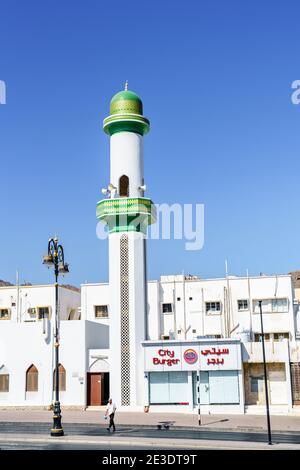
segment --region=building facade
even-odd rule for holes
[[[129,409],[142,409],[145,405],[152,411],[184,410],[197,412],[197,385],[199,381],[201,411],[206,412],[256,412],[263,408],[265,400],[258,300],[262,300],[270,403],[274,411],[289,412],[299,404],[299,366],[300,362],[298,305],[295,301],[291,275],[247,277],[230,277],[222,279],[204,279],[181,276],[162,276],[160,281],[148,281],[147,337],[140,342],[142,365],[140,373],[140,384],[141,405],[132,404]],[[0,406],[50,406],[53,396],[53,338],[54,286],[3,286],[0,290]],[[82,284],[80,293],[59,287],[61,351],[60,356],[62,385],[61,396],[62,406],[90,406],[104,404],[109,395],[110,375],[114,366],[109,345],[109,331],[111,319],[110,291],[109,284]]]
[[[54,396],[54,343],[55,285],[45,286],[18,286],[0,287],[0,407],[15,406],[39,406],[48,407],[52,404]],[[60,342],[61,340],[59,372],[60,376],[60,398],[63,406],[82,406],[88,401],[87,386],[88,356],[86,352],[93,348],[108,347],[108,328],[89,321],[80,321],[80,291],[71,290],[63,287],[59,287]]]
[[[262,351],[258,302],[262,299],[270,400],[273,409],[291,410],[293,406],[297,405],[300,387],[298,376],[300,357],[298,334],[299,314],[295,301],[291,275],[244,277],[229,277],[221,279],[200,279],[195,276],[162,276],[160,281],[148,281],[148,291],[147,338],[142,343],[144,350],[144,404],[152,409],[178,408],[195,409],[195,383],[200,369],[201,399],[204,411],[214,412],[228,410],[239,412],[254,409],[259,410],[264,404],[265,397],[264,393]],[[108,299],[109,284],[83,284],[82,289],[82,314],[84,318],[108,325],[111,312],[108,304],[104,306],[102,299]],[[209,370],[205,370],[202,363],[199,370],[199,358],[204,358],[200,348],[206,349],[207,341],[211,346],[211,350],[228,349],[223,345],[227,341],[236,343],[234,356],[236,365],[234,369],[227,368],[228,356],[223,354],[224,361],[218,364],[209,364]],[[221,382],[228,388],[228,395],[224,394],[216,404],[216,384]],[[162,403],[157,403],[155,387],[168,389],[169,398],[162,398]],[[183,354],[193,348],[192,356],[195,352],[198,358],[191,366],[186,361]],[[162,369],[162,363],[153,363],[154,358],[179,359],[177,364],[171,362]],[[181,398],[175,404],[172,383],[176,383],[176,388],[184,392]],[[209,354],[207,358],[213,359],[215,355]],[[99,311],[106,313],[99,316]]]

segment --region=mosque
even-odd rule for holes
[[[59,286],[60,344],[60,399],[62,406],[82,407],[103,405],[111,395],[119,410],[170,411],[181,411],[214,413],[241,413],[264,406],[263,371],[258,303],[262,299],[264,320],[271,407],[275,410],[290,412],[300,404],[299,302],[296,297],[291,274],[245,277],[228,276],[218,279],[204,279],[194,276],[177,275],[163,276],[158,280],[147,280],[147,227],[156,222],[156,207],[148,195],[144,177],[144,135],[150,131],[150,120],[144,116],[142,99],[129,89],[127,85],[111,99],[109,116],[104,119],[103,128],[110,140],[110,180],[102,191],[104,197],[97,203],[96,218],[106,224],[109,234],[109,283],[82,284],[81,289],[76,290]],[[54,366],[53,347],[53,330],[55,306],[54,285],[36,286],[4,285],[0,289],[0,407],[21,406],[49,406],[53,401]]]

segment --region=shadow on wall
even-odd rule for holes
[[[89,349],[109,349],[109,326],[86,320],[86,331],[87,345]]]

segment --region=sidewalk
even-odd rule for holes
[[[116,412],[116,422],[118,425],[147,426],[156,427],[159,423],[167,422],[173,427],[198,427],[198,415],[194,414],[174,413],[163,413],[125,412]],[[201,418],[201,427],[213,430],[217,429],[224,430],[235,430],[239,431],[244,430],[262,431],[266,429],[266,417],[263,415],[203,415]],[[42,410],[26,409],[8,410],[0,410],[0,427],[2,422],[51,422],[53,414],[51,411]],[[98,424],[103,424],[104,408],[97,410],[72,410],[68,409],[62,410],[62,421],[66,423]],[[300,432],[300,416],[271,416],[271,422],[272,430],[281,432],[294,431]]]

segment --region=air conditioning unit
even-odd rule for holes
[[[36,314],[36,308],[28,308],[28,309],[27,311],[30,316],[35,316]]]

